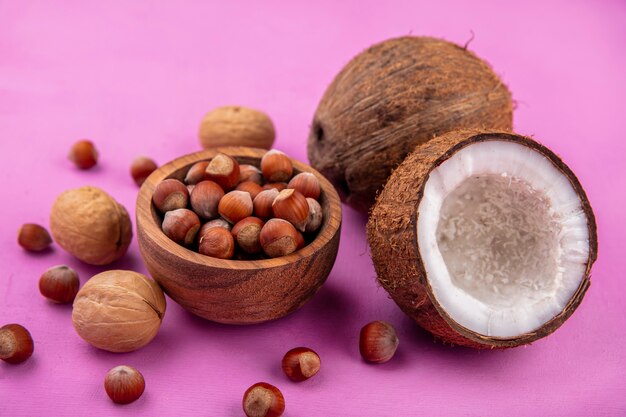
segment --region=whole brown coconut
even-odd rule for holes
[[[401,37],[374,45],[351,60],[336,77],[325,92],[315,114],[308,140],[308,155],[311,165],[327,177],[336,187],[344,202],[365,213],[373,203],[377,192],[383,186],[391,172],[416,146],[448,131],[463,128],[490,128],[504,130],[512,130],[512,104],[510,92],[486,62],[464,48],[443,40],[426,37]]]
[[[76,189],[68,190],[59,195],[52,207],[50,218],[50,230],[55,241],[65,250],[84,262],[93,265],[107,265],[120,258],[125,254],[132,239],[132,225],[128,214],[125,208],[103,190],[90,186],[86,186]]]
[[[572,171],[550,150],[529,138],[505,132],[463,130],[443,134],[416,148],[392,174],[372,209],[367,228],[368,239],[379,282],[403,311],[424,328],[445,342],[477,348],[508,348],[530,343],[555,331],[577,308],[590,284],[590,270],[597,256],[596,225],[593,212],[584,191]]]

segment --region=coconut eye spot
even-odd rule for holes
[[[535,190],[524,180],[506,175],[487,174],[467,178],[443,200],[437,232],[437,243],[454,285],[484,303],[497,307],[511,307],[522,300],[533,301],[555,292],[558,284],[559,235],[562,229],[558,214],[551,209],[549,200],[545,193]]]
[[[424,268],[436,302],[449,318],[472,332],[490,337],[517,337],[537,330],[563,311],[584,279],[589,258],[589,232],[587,219],[580,197],[566,176],[544,154],[521,144],[504,140],[487,140],[466,145],[431,172],[424,187],[424,194],[418,206],[417,238]]]
[[[320,142],[324,140],[324,130],[322,126],[319,122],[315,122],[314,127],[314,135],[317,142]]]

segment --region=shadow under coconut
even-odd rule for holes
[[[360,211],[356,210],[350,206],[342,202],[342,210],[344,213],[342,217],[343,222],[349,221],[352,223],[363,225],[363,229],[368,221],[369,217],[368,213],[364,213]]]
[[[436,355],[447,362],[453,362],[459,366],[465,366],[474,367],[478,364],[483,364],[494,363],[494,361],[510,360],[514,357],[519,360],[524,356],[528,356],[528,353],[524,347],[520,347],[511,349],[477,349],[461,346],[447,344],[420,327],[411,319],[405,315],[399,330],[405,342],[405,346],[410,345],[420,350],[425,351],[432,355]]]

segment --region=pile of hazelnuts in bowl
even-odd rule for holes
[[[318,200],[321,191],[319,179],[310,172],[294,173],[293,163],[287,155],[277,150],[270,150],[261,157],[260,167],[250,164],[241,164],[233,157],[225,153],[218,153],[210,160],[197,162],[190,167],[183,179],[169,178],[157,183],[152,199],[154,206],[163,216],[161,227],[164,234],[176,243],[208,256],[223,259],[252,259],[273,258],[288,255],[305,246],[307,240],[313,238],[322,224],[323,218],[322,208]]]
[[[341,202],[335,189],[326,178],[309,166],[278,151],[247,147],[218,147],[182,156],[163,165],[151,174],[142,185],[137,198],[136,211],[137,237],[142,258],[150,274],[173,300],[192,313],[209,320],[227,324],[252,324],[278,319],[300,308],[315,294],[328,277],[337,256],[341,226]]]

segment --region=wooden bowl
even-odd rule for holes
[[[331,270],[337,255],[340,235],[341,217],[341,206],[339,197],[331,184],[319,173],[303,163],[293,160],[294,174],[301,172],[311,172],[319,179],[322,191],[319,200],[323,213],[323,223],[316,237],[305,247],[287,256],[272,259],[252,260],[224,260],[205,256],[179,245],[167,237],[161,230],[162,219],[152,203],[152,196],[156,185],[166,178],[183,179],[188,169],[198,161],[209,160],[220,151],[232,156],[241,164],[251,164],[259,167],[260,159],[267,150],[239,147],[225,147],[205,150],[182,157],[164,165],[149,176],[140,189],[136,206],[137,235],[141,254],[149,272],[170,297],[190,312],[212,321],[231,324],[248,324],[264,322],[282,317],[296,310],[312,297],[325,281]]]

